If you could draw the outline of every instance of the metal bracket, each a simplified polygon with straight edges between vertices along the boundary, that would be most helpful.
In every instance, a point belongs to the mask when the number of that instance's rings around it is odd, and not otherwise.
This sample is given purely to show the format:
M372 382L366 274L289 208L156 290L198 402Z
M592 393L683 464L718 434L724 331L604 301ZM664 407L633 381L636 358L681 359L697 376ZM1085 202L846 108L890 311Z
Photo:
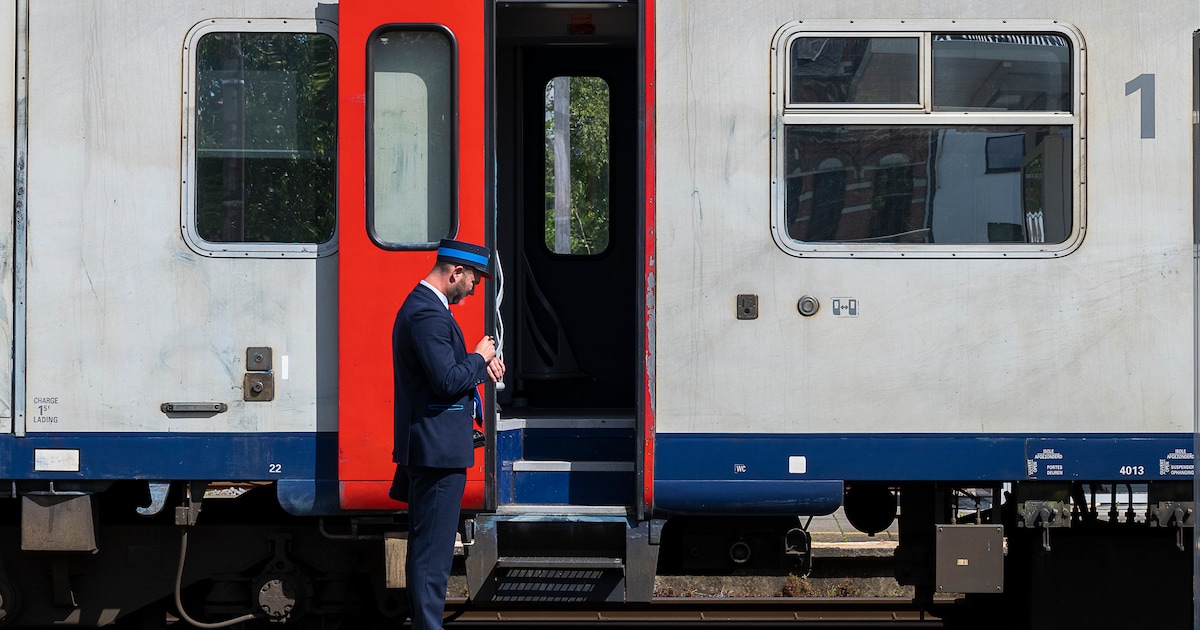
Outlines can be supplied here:
M651 519L649 522L649 532L650 536L649 540L649 544L654 545L661 545L661 540L662 530L666 523L666 519L658 518L660 519Z
M1017 523L1018 527L1031 528L1037 527L1042 529L1043 547L1046 551L1051 551L1049 528L1069 528L1071 523L1069 506L1067 502L1056 501L1030 500L1018 504L1018 514L1020 518Z
M250 372L245 374L243 385L245 401L272 401L274 397L274 385L273 374L269 373Z
M271 347L249 347L246 351L246 371L270 371L272 368L273 356Z
M460 534L461 545L464 547L469 547L475 545L475 523L474 519L467 518L469 519L464 519L461 525Z
M798 527L790 530L784 536L784 553L786 558L799 564L799 570L806 572L810 569L812 558L812 542L810 533L804 529Z
M181 526L194 526L202 507L203 498L208 484L202 481L193 481L188 483L184 500L184 505L175 507L175 524Z
M736 300L736 305L737 309L736 314L738 320L752 320L758 318L758 295L754 294L738 294Z
M156 515L161 512L165 504L170 488L170 483L156 483L152 482L148 484L148 489L150 496L150 504L146 506L140 506L136 508L136 512L141 516L147 517Z
M274 397L274 380L272 372L273 360L272 347L247 347L246 352L246 373L243 380L243 400L248 402L255 401L272 401Z
M1181 551L1186 551L1183 535L1183 528L1194 527L1194 502L1188 501L1165 501L1157 503L1157 507L1150 510L1148 521L1151 527L1173 527L1176 531L1176 546Z

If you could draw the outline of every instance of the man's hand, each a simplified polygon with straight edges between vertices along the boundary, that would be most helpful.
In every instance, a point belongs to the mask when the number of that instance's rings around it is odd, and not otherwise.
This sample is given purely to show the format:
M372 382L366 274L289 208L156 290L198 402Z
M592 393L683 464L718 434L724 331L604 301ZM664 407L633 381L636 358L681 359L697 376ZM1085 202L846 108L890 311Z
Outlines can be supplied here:
M505 370L505 366L502 360L498 357L494 357L493 360L489 361L487 365L488 373L494 383L502 380Z
M489 366L489 373L491 370L490 365L496 357L495 341L493 337L489 336L484 336L477 345L474 352L481 355ZM501 372L504 370L501 367Z

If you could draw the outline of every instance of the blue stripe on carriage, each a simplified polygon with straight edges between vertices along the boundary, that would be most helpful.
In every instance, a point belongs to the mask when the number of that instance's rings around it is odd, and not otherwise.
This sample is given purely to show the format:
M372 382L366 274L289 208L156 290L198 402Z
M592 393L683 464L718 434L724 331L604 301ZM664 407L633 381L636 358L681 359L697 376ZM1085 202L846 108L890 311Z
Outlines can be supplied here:
M762 514L817 515L832 512L841 502L843 480L922 480L973 483L1036 480L1143 482L1169 480L1191 483L1195 464L1193 434L1063 434L1041 435L998 434L978 435L928 434L656 434L653 479L655 513L692 514Z
M246 481L337 479L337 432L306 432L302 433L31 433L23 437L0 435L0 479L56 479L99 480L112 479ZM78 471L37 471L34 465L39 450L45 458L47 451L78 451Z
M926 480L965 481L1077 480L1135 482L1162 480L1190 481L1194 471L1193 435L1189 433L1171 434L985 434L692 434L660 433L656 435L653 478L657 481L720 480Z
M837 480L655 480L654 506L656 514L721 515L790 515L801 516L830 514L840 507L843 494L843 481Z
M333 432L296 433L32 433L22 437L0 434L0 480L83 480L92 481L136 479L151 481L199 480L212 481L277 481L277 496L283 509L295 515L322 515L339 513L337 454L337 434ZM52 470L36 470L39 451L44 462L49 458ZM63 470L63 462L72 463L77 459L78 471Z

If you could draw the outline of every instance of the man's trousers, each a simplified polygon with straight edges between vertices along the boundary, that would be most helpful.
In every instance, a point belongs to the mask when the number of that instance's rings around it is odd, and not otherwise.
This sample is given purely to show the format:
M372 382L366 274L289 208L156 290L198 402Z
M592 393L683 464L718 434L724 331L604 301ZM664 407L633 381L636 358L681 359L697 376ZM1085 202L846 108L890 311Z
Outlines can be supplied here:
M412 630L441 630L445 604L446 588L453 561L454 547L466 477L466 469L408 467L409 485L409 533L406 569L408 590L412 607Z

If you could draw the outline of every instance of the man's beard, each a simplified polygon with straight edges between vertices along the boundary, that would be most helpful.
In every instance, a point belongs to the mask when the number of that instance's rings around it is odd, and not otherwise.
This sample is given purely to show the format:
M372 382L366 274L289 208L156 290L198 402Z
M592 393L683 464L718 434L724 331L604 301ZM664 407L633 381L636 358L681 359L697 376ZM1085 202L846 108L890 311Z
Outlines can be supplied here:
M472 294L474 287L467 289L464 284L458 284L450 287L446 295L448 303L452 305L460 303L466 297Z

